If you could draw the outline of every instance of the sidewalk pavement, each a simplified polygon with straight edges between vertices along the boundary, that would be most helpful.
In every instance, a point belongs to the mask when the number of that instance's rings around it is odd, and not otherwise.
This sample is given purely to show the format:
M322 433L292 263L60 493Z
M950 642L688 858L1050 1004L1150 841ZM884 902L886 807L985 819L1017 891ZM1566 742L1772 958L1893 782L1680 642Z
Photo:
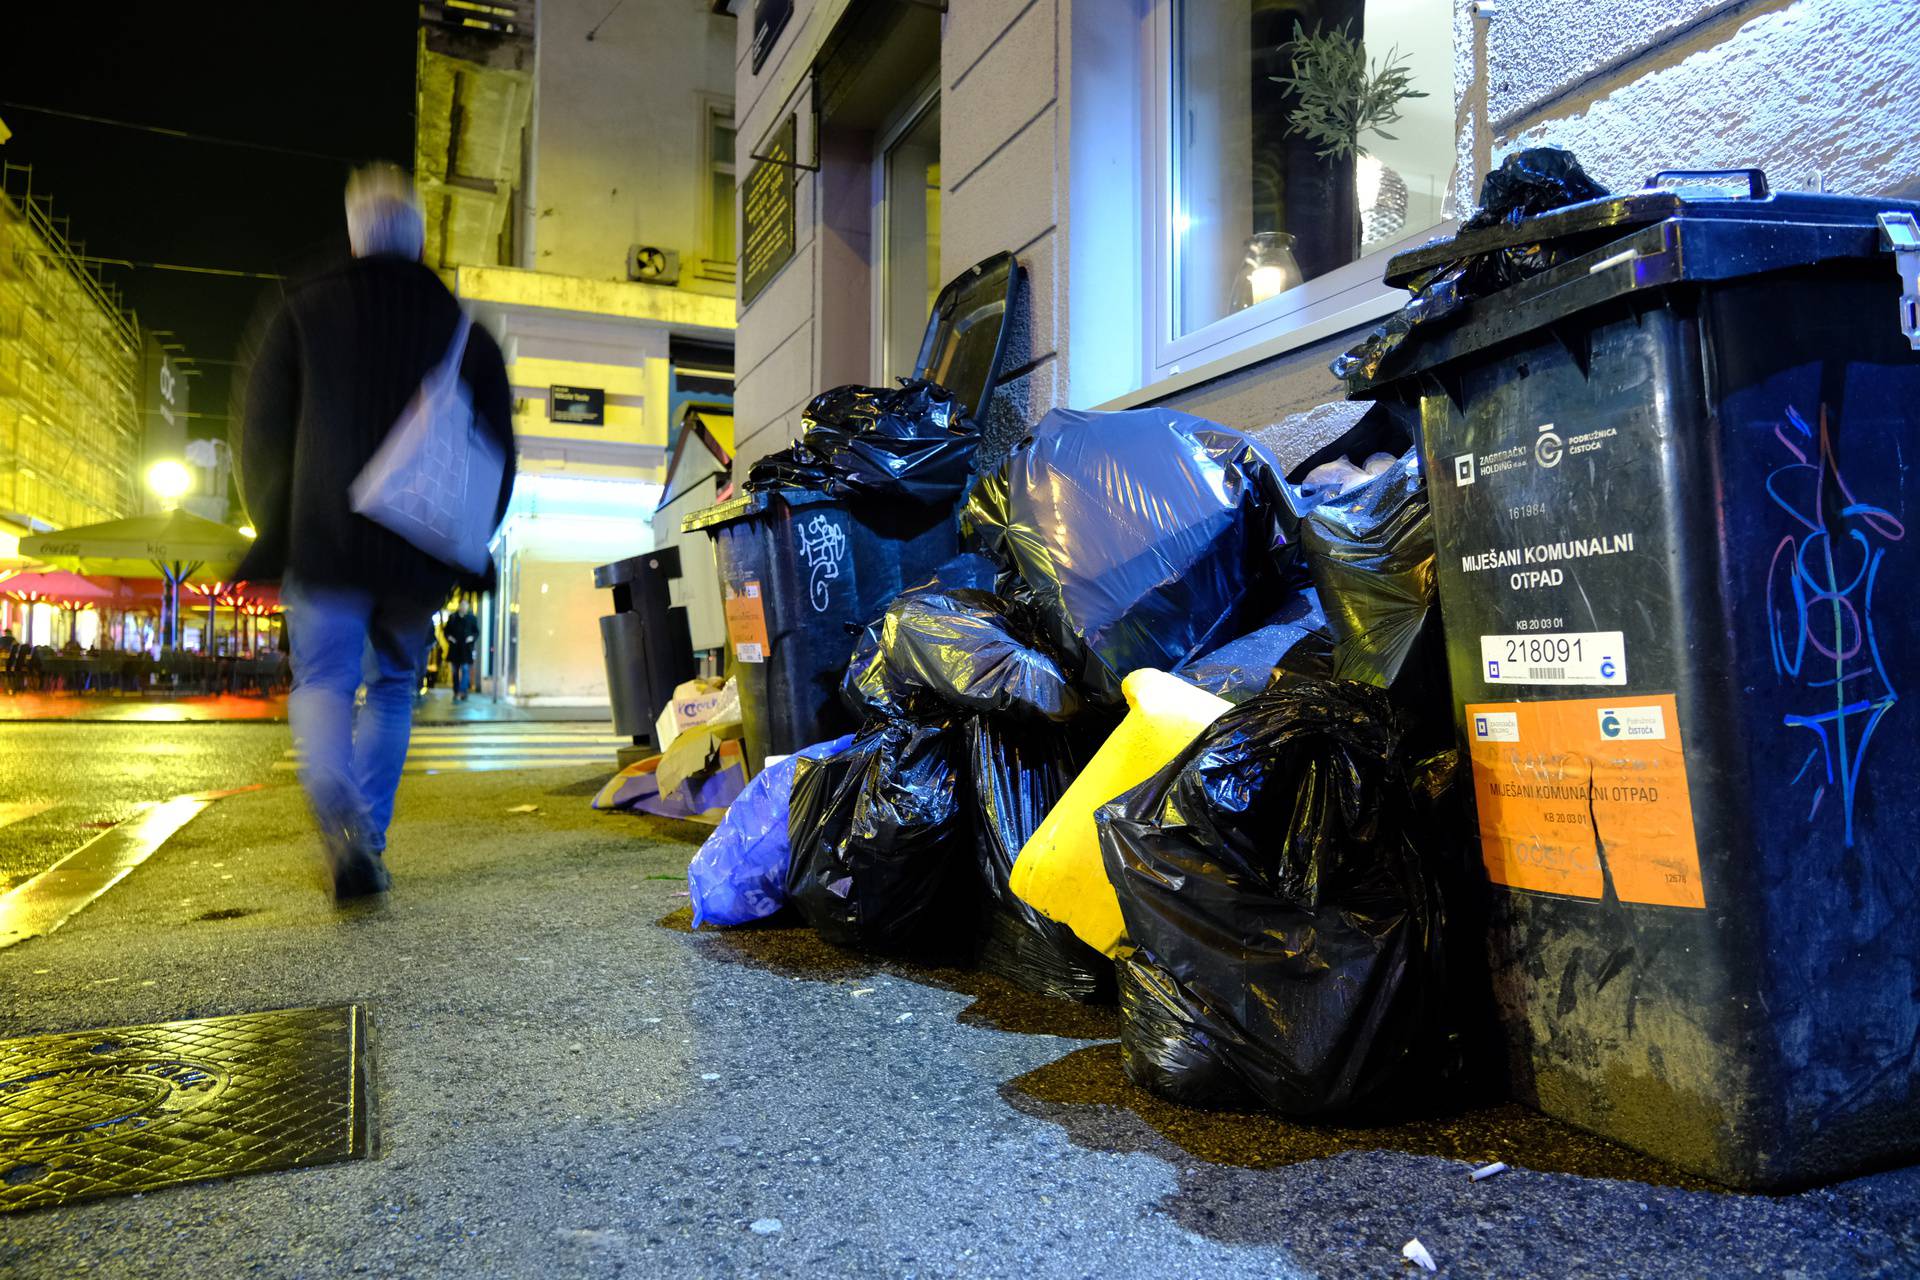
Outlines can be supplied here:
M0 722L27 721L88 721L186 723L286 721L286 696L219 695L175 697L24 692L0 695ZM415 725L588 722L610 723L611 713L607 706L520 706L477 696L457 704L448 689L433 689L415 704Z
M0 1036L358 1001L368 1008L376 1051L376 1158L0 1217L0 1273L10 1277L325 1276L851 1276L1186 1277L1406 1276L1401 1246L1418 1236L1448 1276L1899 1275L1920 1271L1920 1169L1775 1199L1680 1184L1645 1161L1511 1107L1374 1132L1189 1112L1157 1103L1119 1078L1113 1014L1026 997L990 978L877 963L832 950L801 929L686 932L683 868L698 831L587 809L596 772L559 770L408 778L391 844L396 888L387 903L337 912L327 899L294 789L285 786L222 799L60 932L0 952ZM1466 1172L1488 1156L1508 1160L1510 1172L1476 1184Z

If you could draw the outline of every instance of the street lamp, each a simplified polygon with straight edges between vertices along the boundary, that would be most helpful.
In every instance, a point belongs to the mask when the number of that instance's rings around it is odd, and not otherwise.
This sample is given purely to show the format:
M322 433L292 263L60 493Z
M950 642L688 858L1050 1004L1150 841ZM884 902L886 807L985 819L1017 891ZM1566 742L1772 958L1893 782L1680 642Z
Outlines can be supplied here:
M146 473L146 479L149 489L165 502L175 503L193 488L193 477L184 463L174 460L163 460L151 464Z

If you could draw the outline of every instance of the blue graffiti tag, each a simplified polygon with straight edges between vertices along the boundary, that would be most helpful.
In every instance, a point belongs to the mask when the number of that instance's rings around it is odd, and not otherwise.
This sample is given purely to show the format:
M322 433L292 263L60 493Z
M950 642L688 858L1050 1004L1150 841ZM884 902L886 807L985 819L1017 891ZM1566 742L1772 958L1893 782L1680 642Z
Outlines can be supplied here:
M1807 821L1816 817L1829 791L1837 787L1846 845L1854 844L1855 803L1874 731L1898 699L1877 643L1873 620L1875 585L1888 545L1904 540L1904 525L1889 510L1857 500L1837 467L1823 405L1817 433L1791 406L1773 435L1794 458L1771 471L1765 485L1770 498L1797 526L1777 543L1769 566L1766 601L1771 654L1776 675L1808 694L1809 714L1784 714L1786 727L1811 731L1817 737L1790 785L1811 781L1814 788ZM1830 491L1843 500L1835 514L1827 511Z

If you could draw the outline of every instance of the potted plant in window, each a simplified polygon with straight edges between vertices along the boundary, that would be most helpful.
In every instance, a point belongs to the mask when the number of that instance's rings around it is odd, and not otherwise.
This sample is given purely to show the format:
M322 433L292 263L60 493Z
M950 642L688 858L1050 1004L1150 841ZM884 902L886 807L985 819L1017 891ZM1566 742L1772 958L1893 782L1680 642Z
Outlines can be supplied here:
M1318 161L1335 169L1345 190L1353 190L1355 161L1369 154L1362 137L1370 133L1391 141L1395 138L1385 127L1399 121L1402 102L1429 95L1413 87L1412 73L1397 48L1390 48L1384 59L1370 60L1363 40L1353 33L1350 21L1331 28L1317 24L1310 32L1296 19L1292 38L1280 51L1290 61L1289 74L1269 77L1293 95L1286 135L1303 138L1313 148ZM1349 198L1342 201L1343 262L1357 256L1361 245L1361 220L1359 207Z

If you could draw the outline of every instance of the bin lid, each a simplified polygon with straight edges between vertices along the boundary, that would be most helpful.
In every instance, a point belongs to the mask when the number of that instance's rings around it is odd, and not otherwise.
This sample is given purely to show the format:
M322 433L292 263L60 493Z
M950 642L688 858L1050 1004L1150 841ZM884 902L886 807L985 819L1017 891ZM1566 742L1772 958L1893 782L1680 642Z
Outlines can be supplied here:
M1920 202L1805 192L1772 192L1760 170L1658 173L1644 190L1573 204L1530 218L1435 241L1390 259L1384 278L1389 285L1404 287L1429 270L1472 256L1516 246L1558 242L1574 256L1497 294L1470 300L1458 316L1413 330L1377 378L1351 377L1348 393L1359 395L1481 349L1553 325L1574 314L1632 294L1691 281L1727 280L1838 259L1882 257L1878 216L1890 212L1920 213ZM1741 191L1704 184L1732 176L1740 178ZM1888 279L1895 280L1895 266L1888 256ZM1886 323L1897 322L1890 308Z
M683 533L710 531L717 527L764 514L776 500L790 508L840 501L830 495L808 490L783 488L769 491L751 491L723 502L689 513L682 521L681 529Z
M1011 253L1002 251L978 263L947 284L934 302L913 375L947 388L964 407L966 416L977 416L989 402L998 379L1005 350L1006 320L1021 269Z
M681 577L680 549L670 546L596 567L594 571L595 587L608 588L634 580L649 572L656 572L669 579Z

